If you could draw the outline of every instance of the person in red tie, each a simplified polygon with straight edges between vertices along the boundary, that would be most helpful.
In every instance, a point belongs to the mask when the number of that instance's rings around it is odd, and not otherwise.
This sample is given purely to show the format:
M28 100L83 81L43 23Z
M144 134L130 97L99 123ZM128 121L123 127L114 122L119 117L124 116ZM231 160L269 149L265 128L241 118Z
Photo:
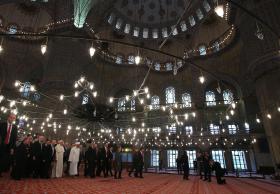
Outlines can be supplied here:
M1 173L4 172L8 171L10 168L11 161L11 157L14 153L14 149L16 144L17 134L17 127L13 124L16 119L16 115L11 113L8 117L7 121L2 123L0 123L0 175L1 177Z

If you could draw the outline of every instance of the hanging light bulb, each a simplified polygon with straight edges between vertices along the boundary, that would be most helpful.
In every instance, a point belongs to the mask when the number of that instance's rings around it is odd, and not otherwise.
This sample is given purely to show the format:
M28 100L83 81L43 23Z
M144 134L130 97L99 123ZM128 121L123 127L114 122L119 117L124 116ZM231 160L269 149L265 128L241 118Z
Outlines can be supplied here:
M226 120L229 120L229 116L227 114L226 116Z
M96 49L92 46L94 45L92 45L89 50L90 57L92 58L94 55L96 51Z
M230 110L230 114L233 115L234 115L235 111L234 113L234 110Z
M272 118L271 114L268 113L267 116L268 119L271 119Z
M11 107L15 106L16 102L15 101L11 101L10 103L10 107Z
M4 96L2 95L0 95L0 103L4 100Z
M137 96L138 95L138 91L136 90L134 90L133 93L134 96Z
M20 81L16 80L14 86L15 84L15 88L16 87L20 86Z
M143 104L144 102L144 100L142 99L140 99L140 104Z
M64 94L60 95L60 100L61 102L64 98L64 95L62 95Z
M126 101L130 100L129 99L129 96L127 94L125 97Z
M236 107L236 105L234 101L232 104L231 104L233 109L237 108Z
M78 88L78 83L76 82L75 81L74 88Z
M64 115L66 115L68 111L66 110L68 109L64 109L63 112Z
M74 94L75 97L78 97L79 93L77 90Z
M219 5L215 7L215 12L219 17L223 18L224 16L224 9L223 5Z
M94 92L93 93L93 97L97 97L97 91L96 91Z
M85 77L83 76L82 75L79 81L82 83L85 81Z
M25 102L24 100L22 103L23 106L26 106L27 104L26 100Z
M32 85L30 88L30 91L34 92L36 89L34 88L36 87Z
M201 76L199 77L199 81L202 85L205 81L205 78L202 74L201 72Z
M113 103L113 99L114 101L113 97L110 97L109 100L110 103Z
M94 86L95 85L91 83L90 85L90 89L93 90Z
M136 118L134 117L132 117L132 121L135 122L136 122Z
M138 65L140 64L141 58L138 54L136 57L135 55L135 64Z
M278 112L280 112L280 107L277 108Z
M146 94L149 92L149 88L147 87L145 87L144 90Z
M42 44L44 45L41 45L41 53L44 55L46 53L47 49L47 45L46 44Z
M149 93L146 95L147 99L150 99L150 94Z
M0 45L0 53L2 53L3 49L2 45Z

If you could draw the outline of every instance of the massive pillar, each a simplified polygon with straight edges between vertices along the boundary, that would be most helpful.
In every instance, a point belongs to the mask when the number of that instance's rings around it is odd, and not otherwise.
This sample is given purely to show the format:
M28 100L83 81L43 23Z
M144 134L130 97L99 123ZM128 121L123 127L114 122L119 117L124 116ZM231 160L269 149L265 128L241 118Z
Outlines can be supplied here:
M280 162L280 113L277 112L277 103L280 103L280 65L279 42L279 37L269 29L262 24L256 19L250 16L243 11L239 10L238 17L240 20L236 22L240 29L241 38L244 44L241 56L242 65L240 63L240 68L251 78L250 81L255 89L261 113L263 123L268 141L275 170L279 172ZM279 0L274 0L258 1L251 0L243 2L242 6L255 14L273 28L276 33L280 34L280 14L279 10L280 4ZM267 118L267 113L271 113L272 119Z

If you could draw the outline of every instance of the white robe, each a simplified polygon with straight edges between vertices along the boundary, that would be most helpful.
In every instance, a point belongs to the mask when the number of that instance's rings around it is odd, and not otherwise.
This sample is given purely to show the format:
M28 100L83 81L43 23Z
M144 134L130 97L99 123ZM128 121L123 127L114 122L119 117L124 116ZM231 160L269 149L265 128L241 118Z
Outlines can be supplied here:
M63 171L63 162L64 150L65 152L63 145L62 147L59 143L55 148L56 154L56 171L55 176L58 178L62 177Z
M69 173L71 175L77 175L78 173L77 168L79 160L80 150L80 149L76 147L72 147L70 152L69 159L68 161L70 162L70 166Z

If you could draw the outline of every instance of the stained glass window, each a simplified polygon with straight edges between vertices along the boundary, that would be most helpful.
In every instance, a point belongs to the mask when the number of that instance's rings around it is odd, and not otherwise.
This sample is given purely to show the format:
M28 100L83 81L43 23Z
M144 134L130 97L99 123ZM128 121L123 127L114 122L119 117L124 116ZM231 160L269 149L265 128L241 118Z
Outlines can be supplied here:
M235 134L237 133L237 129L236 125L232 124L233 125L228 125L228 130L229 134L232 134L230 135Z
M177 127L176 129L176 124L174 123L172 124L170 124L172 125L168 127L169 133L176 133Z
M23 86L22 95L24 97L28 98L30 94L31 83L29 82L25 82Z
M220 133L220 129L218 125L211 124L209 125L210 131L210 132L212 135L216 135Z
M88 94L84 94L82 98L82 105L87 104L89 100L89 95Z
M187 150L186 153L187 151L188 158L189 168L194 168L194 162L196 159L196 150Z
M151 150L151 165L152 167L156 167L159 166L159 151L157 150Z
M223 96L224 104L231 104L233 102L234 98L233 97L233 92L232 94L231 90L224 90L223 92Z
M175 89L173 87L169 87L165 89L167 90L165 92L166 98L166 104L174 104L175 102Z
M186 135L192 135L193 133L193 127L191 126L185 126Z
M225 168L226 167L225 164L224 152L221 150L212 150L212 156L213 160L220 163L222 168Z
M135 59L134 55L129 55L128 58L128 64L135 64Z
M191 95L189 93L186 93L182 94L182 107L184 107L182 108L191 107Z
M206 55L207 54L206 50L206 46L204 45L200 45L199 48L199 54L202 55Z
M178 150L167 150L168 165L168 167L173 168L175 168L177 166L176 161L176 160L178 156Z
M247 169L247 165L244 151L232 151L232 155L234 167L234 169L239 170L245 170Z
M124 96L123 98L119 98L118 101L118 111L120 111L121 112L126 110L125 104L126 106L126 100Z
M206 105L209 106L215 106L216 104L215 93L212 91L207 91L206 94Z
M158 96L153 96L151 99L151 103L152 109L159 109L160 107L160 100Z
M131 111L135 111L135 98L132 98L131 101Z

